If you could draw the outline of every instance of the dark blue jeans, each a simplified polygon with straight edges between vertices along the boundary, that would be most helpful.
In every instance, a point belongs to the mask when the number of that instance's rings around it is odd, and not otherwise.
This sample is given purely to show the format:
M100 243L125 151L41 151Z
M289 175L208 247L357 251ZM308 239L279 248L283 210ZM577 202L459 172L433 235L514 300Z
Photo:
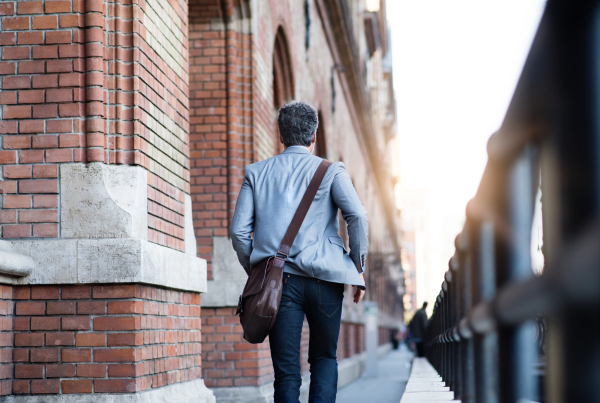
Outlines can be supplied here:
M274 403L298 403L301 383L300 345L304 316L306 315L310 330L309 350L310 380L309 403L334 403L336 399L338 374L336 351L340 327L344 285L291 274L284 273L283 293L275 324L269 335L270 346L275 375L274 390Z

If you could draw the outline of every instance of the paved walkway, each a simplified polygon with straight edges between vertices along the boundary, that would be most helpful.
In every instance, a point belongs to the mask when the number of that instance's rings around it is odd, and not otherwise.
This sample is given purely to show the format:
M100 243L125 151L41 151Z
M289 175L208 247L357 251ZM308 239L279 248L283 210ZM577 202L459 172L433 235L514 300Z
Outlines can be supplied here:
M412 354L403 343L401 346L398 350L393 350L385 356L380 359L378 363L378 376L374 378L361 377L338 391L336 403L399 403L409 378L411 365Z

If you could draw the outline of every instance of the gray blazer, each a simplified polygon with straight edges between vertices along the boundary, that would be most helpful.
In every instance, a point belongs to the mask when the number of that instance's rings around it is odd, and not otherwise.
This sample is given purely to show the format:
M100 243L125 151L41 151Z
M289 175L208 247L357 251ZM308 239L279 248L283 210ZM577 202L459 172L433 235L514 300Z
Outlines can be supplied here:
M330 166L291 248L284 272L339 283L364 286L359 274L363 272L368 248L368 225L366 212L359 199L343 163L339 162ZM291 146L281 154L263 161L247 166L243 183L238 198L230 230L233 247L241 264L248 274L254 265L275 254L310 181L322 159L313 155L303 146ZM348 225L350 252L347 252L339 235L338 207Z

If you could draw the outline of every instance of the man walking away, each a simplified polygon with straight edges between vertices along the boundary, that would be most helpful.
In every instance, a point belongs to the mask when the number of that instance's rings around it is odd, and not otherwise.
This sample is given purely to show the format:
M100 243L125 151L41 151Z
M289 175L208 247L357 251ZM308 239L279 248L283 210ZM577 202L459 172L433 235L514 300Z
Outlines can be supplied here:
M354 302L358 303L365 294L363 273L368 247L368 224L366 214L342 162L331 164L327 171L289 252L284 268L282 297L275 323L269 334L269 340L275 376L274 387L274 403L298 403L301 383L300 340L305 314L310 328L309 359L311 377L309 403L334 403L336 399L338 375L336 351L340 327L344 284L355 285ZM279 109L278 122L281 143L285 146L285 151L279 155L248 166L238 198L230 232L233 246L244 269L249 273L254 265L275 254L310 182L322 159L312 155L318 124L317 110L304 102L292 102ZM343 240L339 237L338 208L348 225L350 253L345 250Z
M416 345L417 353L418 357L425 357L424 346L424 338L427 325L428 321L426 310L428 303L424 301L422 308L418 310L413 317L409 325L410 330L414 341Z

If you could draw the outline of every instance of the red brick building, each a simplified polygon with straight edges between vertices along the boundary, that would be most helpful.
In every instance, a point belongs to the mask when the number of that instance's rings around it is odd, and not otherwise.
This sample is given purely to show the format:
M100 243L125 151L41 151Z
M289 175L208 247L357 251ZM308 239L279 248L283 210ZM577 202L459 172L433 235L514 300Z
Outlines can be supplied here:
M272 378L268 342L258 345L245 344L233 310L245 279L228 239L228 228L246 165L280 152L275 121L277 108L286 101L299 98L316 106L320 114L318 154L334 161L344 161L369 215L371 252L367 270L368 299L378 302L382 350L403 315L398 221L389 166L394 135L395 115L385 4L360 0L20 0L0 1L1 204L0 292L0 393L16 401L77 401L82 393L93 401L136 394L139 402L173 398L210 401L268 401ZM360 374L364 361L364 319L360 308L346 300L339 346L340 378L347 382Z

